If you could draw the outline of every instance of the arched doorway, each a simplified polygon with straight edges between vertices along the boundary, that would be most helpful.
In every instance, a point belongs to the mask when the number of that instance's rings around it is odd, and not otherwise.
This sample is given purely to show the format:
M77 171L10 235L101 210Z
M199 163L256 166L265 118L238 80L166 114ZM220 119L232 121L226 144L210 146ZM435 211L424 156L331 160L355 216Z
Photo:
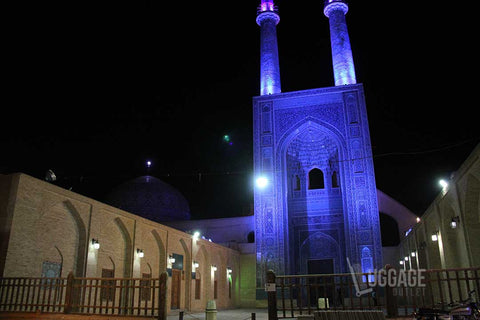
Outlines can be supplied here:
M300 272L303 274L329 274L341 272L341 251L338 242L330 236L322 232L316 232L307 238L300 246Z
M288 253L285 257L290 260L288 274L306 274L310 268L310 273L327 273L336 270L340 272L344 271L342 267L343 263L340 258L345 250L344 221L344 200L340 181L344 172L340 158L340 147L330 131L311 121L302 126L286 145L285 150L285 176L287 191L286 203L287 213ZM335 264L331 258L312 257L312 252L308 253L304 250L313 250L314 245L310 246L312 239L316 239L320 234L333 240L335 244Z

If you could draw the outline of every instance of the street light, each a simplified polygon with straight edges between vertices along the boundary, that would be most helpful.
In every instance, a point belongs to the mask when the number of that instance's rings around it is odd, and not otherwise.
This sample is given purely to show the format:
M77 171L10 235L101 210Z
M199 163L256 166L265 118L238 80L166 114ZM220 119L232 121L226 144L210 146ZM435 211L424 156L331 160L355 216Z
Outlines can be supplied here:
M91 242L94 249L99 249L100 247L100 245L98 239L94 239L92 238Z
M448 187L448 182L446 180L442 179L438 181L440 182L439 183L442 188L445 189Z
M459 216L454 217L452 218L450 223L450 227L453 229L457 228L457 226L459 222L460 221Z
M260 188L261 189L263 189L268 185L269 181L266 177L262 176L261 176L257 178L255 182L256 182L256 186Z

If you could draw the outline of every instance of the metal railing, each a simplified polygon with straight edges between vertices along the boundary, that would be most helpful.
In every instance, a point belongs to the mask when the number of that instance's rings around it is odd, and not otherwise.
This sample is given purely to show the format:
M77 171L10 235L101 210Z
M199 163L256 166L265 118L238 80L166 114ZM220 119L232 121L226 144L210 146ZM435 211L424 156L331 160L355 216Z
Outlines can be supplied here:
M477 294L476 301L480 293L480 267L473 268L439 269L431 269L425 271L425 286L420 290L415 291L405 286L398 289L396 302L406 313L408 309L417 309L420 307L435 307L440 306L444 308L449 304L464 300L468 297L468 293L474 289Z
M148 316L166 319L166 288L167 274L163 273L160 278L75 278L72 273L66 278L0 278L0 311L43 312L99 314L142 316Z
M269 319L286 318L292 318L298 315L312 315L315 311L326 310L381 310L390 316L408 316L421 307L445 306L451 303L465 299L471 290L475 290L480 296L480 267L472 268L398 271L393 269L387 277L387 270L383 273L376 273L297 275L288 275L276 276L271 270L267 274L267 283L269 314ZM414 282L410 277L417 277Z

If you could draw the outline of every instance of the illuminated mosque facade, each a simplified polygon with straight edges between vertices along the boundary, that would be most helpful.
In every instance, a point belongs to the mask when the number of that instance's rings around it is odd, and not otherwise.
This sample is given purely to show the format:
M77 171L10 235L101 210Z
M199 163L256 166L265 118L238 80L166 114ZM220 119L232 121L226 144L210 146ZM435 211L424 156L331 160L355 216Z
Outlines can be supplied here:
M263 183L254 190L253 216L217 219L191 220L189 204L180 192L157 178L150 176L139 177L113 189L103 203L23 174L0 175L0 218L2 229L0 251L0 277L65 277L70 271L77 277L118 277L155 278L168 271L167 309L203 310L208 300L215 299L219 309L261 306L267 296L264 289L266 271L272 269L278 274L348 273L348 263L358 266L365 272L381 268L387 263L395 264L411 252L416 252L416 263L411 258L409 268L418 267L426 268L461 267L478 264L478 231L480 227L480 146L476 148L452 183L451 190L435 200L440 204L432 207L425 222L420 223L412 212L376 188L368 123L363 86L356 81L345 16L349 7L342 0L326 0L323 13L329 18L335 86L292 92L282 92L281 88L276 31L280 18L274 2L262 0L256 20L261 33L260 95L253 98L254 175ZM382 248L380 220L393 220L398 241ZM445 246L441 240L432 247L427 238L432 231L441 239L468 240L466 250ZM458 215L459 227L453 231L446 229L452 215ZM194 235L197 229L206 237Z
M139 177L112 190L103 203L22 174L0 175L1 215L4 227L0 251L0 272L3 276L26 277L50 276L60 277L72 272L77 277L158 277L164 270L169 273L168 309L201 310L208 299L216 299L218 307L254 306L266 296L263 289L265 272L269 269L281 274L346 272L348 257L352 264L360 264L365 272L382 267L382 250L377 199L367 118L362 85L356 82L345 17L348 7L342 0L326 2L324 13L330 20L335 87L281 93L276 28L280 18L273 2L261 0L256 21L260 27L261 39L260 95L253 98L254 158L254 174L265 182L265 186L254 188L254 216L198 221L190 220L188 201L174 188L152 176ZM192 231L198 229L214 240L195 238Z
M253 98L254 129L254 171L256 177L261 177L269 182L264 188L256 188L254 192L254 207L256 226L257 286L262 283L267 269L275 270L281 274L347 273L347 257L352 264L361 265L362 271L369 272L382 267L382 250L376 188L366 107L362 83L357 85L345 16L349 8L344 1L327 0L324 7L324 13L329 19L335 86L324 88L282 93L281 88L276 35L276 25L281 21L273 2L262 2L256 21L261 30L260 95Z

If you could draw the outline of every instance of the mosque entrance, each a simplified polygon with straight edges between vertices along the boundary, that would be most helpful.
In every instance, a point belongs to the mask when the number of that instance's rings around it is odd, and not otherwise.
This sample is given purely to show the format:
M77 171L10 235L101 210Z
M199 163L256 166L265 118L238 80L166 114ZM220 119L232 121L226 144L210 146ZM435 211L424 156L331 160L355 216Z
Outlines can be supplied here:
M307 270L308 274L333 274L334 272L334 266L333 259L309 259L307 262Z
M331 133L320 125L310 122L299 128L286 147L285 176L287 200L286 206L288 218L288 242L289 270L285 271L295 274L312 274L342 272L341 260L344 243L344 199L342 191L342 171L338 145Z
M180 307L180 296L181 276L181 270L173 269L172 270L172 279L171 300L171 309L179 309Z
M315 289L313 290L316 292L311 292L310 297L310 305L315 307L318 302L318 308L328 308L329 304L332 304L333 300L333 289L330 285L331 278L312 278L309 280L311 285L314 285ZM309 259L307 262L307 270L308 274L334 274L334 263L333 259Z

